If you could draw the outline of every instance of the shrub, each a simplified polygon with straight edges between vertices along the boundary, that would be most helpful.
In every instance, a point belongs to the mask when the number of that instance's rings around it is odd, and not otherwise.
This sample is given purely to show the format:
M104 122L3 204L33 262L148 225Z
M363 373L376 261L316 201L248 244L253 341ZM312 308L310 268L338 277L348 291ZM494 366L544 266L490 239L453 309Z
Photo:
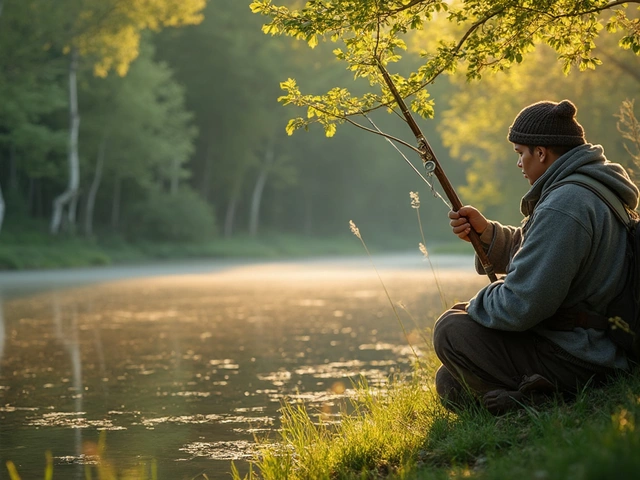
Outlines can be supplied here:
M129 240L151 240L155 242L187 242L207 240L213 238L216 233L215 215L211 206L192 189L184 188L173 194L162 192L153 192L143 201L133 205L127 212L125 229Z

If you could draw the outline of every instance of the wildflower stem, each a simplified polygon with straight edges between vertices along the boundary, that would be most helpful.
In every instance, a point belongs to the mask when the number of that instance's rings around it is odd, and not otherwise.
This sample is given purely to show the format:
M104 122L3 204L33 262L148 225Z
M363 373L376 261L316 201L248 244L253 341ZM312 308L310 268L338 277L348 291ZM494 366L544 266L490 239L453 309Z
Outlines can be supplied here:
M411 350L417 361L419 358L414 348L411 343L408 335L400 317L396 307L376 266L365 242L361 235L359 230L351 220L350 223L351 232L359 238L375 272L382 286L386 296L390 304L396 318Z
M425 247L424 251L426 255L424 255L429 263L440 297L443 309L447 309L447 303L445 295L430 257L426 248L426 243L425 236L423 230L419 208L416 208L416 211L419 228L423 244Z

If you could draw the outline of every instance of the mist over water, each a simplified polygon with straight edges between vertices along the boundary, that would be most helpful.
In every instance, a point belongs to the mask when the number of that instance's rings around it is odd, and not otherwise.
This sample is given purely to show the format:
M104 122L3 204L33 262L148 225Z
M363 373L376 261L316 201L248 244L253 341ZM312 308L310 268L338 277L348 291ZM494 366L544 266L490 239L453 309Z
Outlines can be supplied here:
M192 478L204 472L210 478L229 478L231 459L243 470L256 451L255 438L276 437L281 402L304 402L326 421L339 421L344 402L362 378L373 386L386 383L390 375L411 371L415 350L419 356L430 351L429 328L443 309L432 271L416 256L381 257L373 260L393 301L404 305L399 314L409 338L405 337L369 259L252 264L216 268L203 265L177 270L178 274L95 282L98 278L82 280L85 286L58 289L49 286L43 291L4 300L0 313L0 462L13 461L24 479L42 477L45 450L53 452L56 478L84 478L84 467L95 462L100 433L106 434L106 459L121 471L155 461L160 479ZM435 261L448 304L468 298L487 281L472 272L470 257L443 257Z

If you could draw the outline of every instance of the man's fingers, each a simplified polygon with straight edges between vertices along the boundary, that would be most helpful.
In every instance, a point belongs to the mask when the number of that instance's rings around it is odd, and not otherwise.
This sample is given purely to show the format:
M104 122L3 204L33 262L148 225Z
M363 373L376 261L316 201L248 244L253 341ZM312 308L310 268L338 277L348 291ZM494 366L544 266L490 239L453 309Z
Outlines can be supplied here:
M468 235L471 230L471 225L468 219L460 213L462 209L458 211L449 211L448 216L450 219L450 225L452 228L453 233L461 239L467 241L469 241Z
M450 222L450 226L454 228L455 229L460 227L469 228L471 226L467 219L463 217L461 217L457 219L452 219Z

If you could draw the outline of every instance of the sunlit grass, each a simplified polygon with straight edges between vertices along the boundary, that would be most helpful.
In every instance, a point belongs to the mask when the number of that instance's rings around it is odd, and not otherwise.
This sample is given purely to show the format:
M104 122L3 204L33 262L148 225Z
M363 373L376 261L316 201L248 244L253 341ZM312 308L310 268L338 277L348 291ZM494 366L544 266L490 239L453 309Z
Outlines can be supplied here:
M237 236L228 239L220 238L211 241L196 243L144 242L128 242L121 238L115 237L102 239L98 241L76 237L51 238L48 234L5 235L3 231L3 240L0 246L0 270L45 269L128 263L174 259L233 258L274 259L282 258L327 255L346 255L361 254L360 250L347 235L328 238L281 234L266 234L259 237Z
M620 377L606 388L586 390L570 402L559 398L542 407L515 412L496 418L481 407L471 408L456 415L445 410L440 404L434 391L432 376L434 363L427 369L417 369L412 377L394 381L382 388L372 388L362 383L351 401L353 413L343 415L341 424L324 424L316 412L300 404L284 404L282 410L282 428L278 435L278 446L265 446L245 479L374 479L379 478L426 479L475 478L509 480L516 478L567 479L601 479L636 478L640 467L640 432L636 427L640 412L640 379L637 375ZM241 479L236 469L233 478Z
M357 386L355 397L349 400L351 413L344 414L339 425L323 423L321 415L317 415L302 404L285 403L281 409L280 447L265 447L254 471L245 478L286 479L312 479L347 478L354 473L374 478L378 476L401 472L419 453L423 446L425 435L436 421L446 421L450 416L440 405L425 380L425 369L419 369L412 379L396 380L385 386L372 388L363 382Z

